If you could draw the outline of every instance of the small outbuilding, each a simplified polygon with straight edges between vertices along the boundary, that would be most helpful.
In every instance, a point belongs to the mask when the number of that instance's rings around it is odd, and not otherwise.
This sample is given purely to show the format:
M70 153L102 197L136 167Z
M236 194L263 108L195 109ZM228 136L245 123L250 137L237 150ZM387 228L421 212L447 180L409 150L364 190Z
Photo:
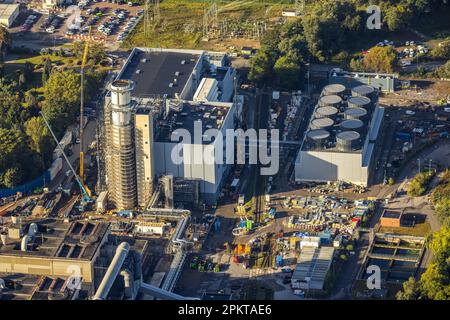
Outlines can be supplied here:
M383 212L382 217L381 215L380 223L382 227L400 227L401 225L401 218L403 214L403 211L399 210L385 209Z

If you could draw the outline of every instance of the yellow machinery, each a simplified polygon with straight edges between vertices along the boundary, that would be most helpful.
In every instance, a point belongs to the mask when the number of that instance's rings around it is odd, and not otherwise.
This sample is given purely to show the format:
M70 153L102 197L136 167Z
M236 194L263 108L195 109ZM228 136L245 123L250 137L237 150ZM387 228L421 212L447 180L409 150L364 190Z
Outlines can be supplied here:
M81 86L80 90L81 94L80 101L80 130L79 134L80 144L80 170L79 175L82 182L83 186L86 190L90 198L91 196L91 192L84 182L84 155L83 146L84 146L83 142L84 120L84 70L87 58L88 53L91 30L89 27L88 37L85 43L80 72L81 76Z

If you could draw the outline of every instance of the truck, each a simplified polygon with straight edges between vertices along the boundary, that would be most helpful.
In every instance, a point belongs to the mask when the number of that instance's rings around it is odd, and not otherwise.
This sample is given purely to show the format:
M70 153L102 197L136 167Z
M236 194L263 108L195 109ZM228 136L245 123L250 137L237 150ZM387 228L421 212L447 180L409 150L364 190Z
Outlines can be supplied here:
M96 204L97 212L99 213L103 213L106 211L108 192L106 191L101 191L97 199Z

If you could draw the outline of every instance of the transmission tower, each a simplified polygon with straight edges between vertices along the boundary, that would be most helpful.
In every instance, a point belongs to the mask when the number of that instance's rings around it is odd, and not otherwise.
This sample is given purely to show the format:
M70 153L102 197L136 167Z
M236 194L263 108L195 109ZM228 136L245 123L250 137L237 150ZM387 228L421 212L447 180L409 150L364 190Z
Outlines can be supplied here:
M153 18L155 23L159 22L160 18L160 0L152 0L154 1L153 8Z
M151 23L149 14L149 10L148 1L145 1L144 8L144 33L145 37L149 37L150 33L150 29Z
M218 28L218 10L216 2L213 2L213 3L209 9L205 9L204 11L203 20L203 38L208 38L211 31Z
M296 16L300 16L300 15L304 14L305 8L305 0L295 0L295 12Z

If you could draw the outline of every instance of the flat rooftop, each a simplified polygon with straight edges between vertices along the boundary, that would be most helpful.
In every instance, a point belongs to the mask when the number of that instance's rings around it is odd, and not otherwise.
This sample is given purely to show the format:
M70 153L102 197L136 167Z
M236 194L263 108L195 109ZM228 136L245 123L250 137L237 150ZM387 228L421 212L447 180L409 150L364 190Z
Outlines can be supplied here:
M151 95L162 96L166 94L168 98L174 98L177 94L181 94L196 64L201 56L200 54L164 51L144 51L139 49L135 49L134 53L129 62L124 68L119 79L126 79L134 81L135 87L132 93L133 96L142 96Z
M2 291L2 295L0 300L53 300L72 299L72 293L68 290L66 288L68 282L66 277L55 277L34 275L13 273L0 273L0 279L5 280L5 287ZM89 288L90 284L81 282L80 298L87 296L87 292Z
M157 130L158 132L156 140L158 142L171 142L171 135L174 130L183 128L187 130L191 133L192 139L194 136L194 126L196 122L202 123L202 134L208 129L219 129L221 128L227 114L233 103L184 103L179 111L171 110L167 118L163 120L159 120L157 125L158 129ZM205 141L204 144L208 144L210 143Z
M93 221L84 221L84 220L68 222L68 223L58 219L37 219L25 223L12 225L8 226L8 229L15 229L22 227L24 234L27 234L31 223L36 223L38 226L38 230L35 236L28 242L27 251L21 251L21 239L14 239L8 236L7 245L0 245L0 256L22 256L50 258L91 260L98 248L103 238L106 234L109 228L109 223Z
M399 219L401 217L402 213L401 211L385 210L382 215L383 218Z
M292 280L295 280L309 283L309 289L318 290L323 290L326 275L332 263L334 252L334 248L330 247L314 248L305 247L302 250L298 259L298 263L292 276Z

